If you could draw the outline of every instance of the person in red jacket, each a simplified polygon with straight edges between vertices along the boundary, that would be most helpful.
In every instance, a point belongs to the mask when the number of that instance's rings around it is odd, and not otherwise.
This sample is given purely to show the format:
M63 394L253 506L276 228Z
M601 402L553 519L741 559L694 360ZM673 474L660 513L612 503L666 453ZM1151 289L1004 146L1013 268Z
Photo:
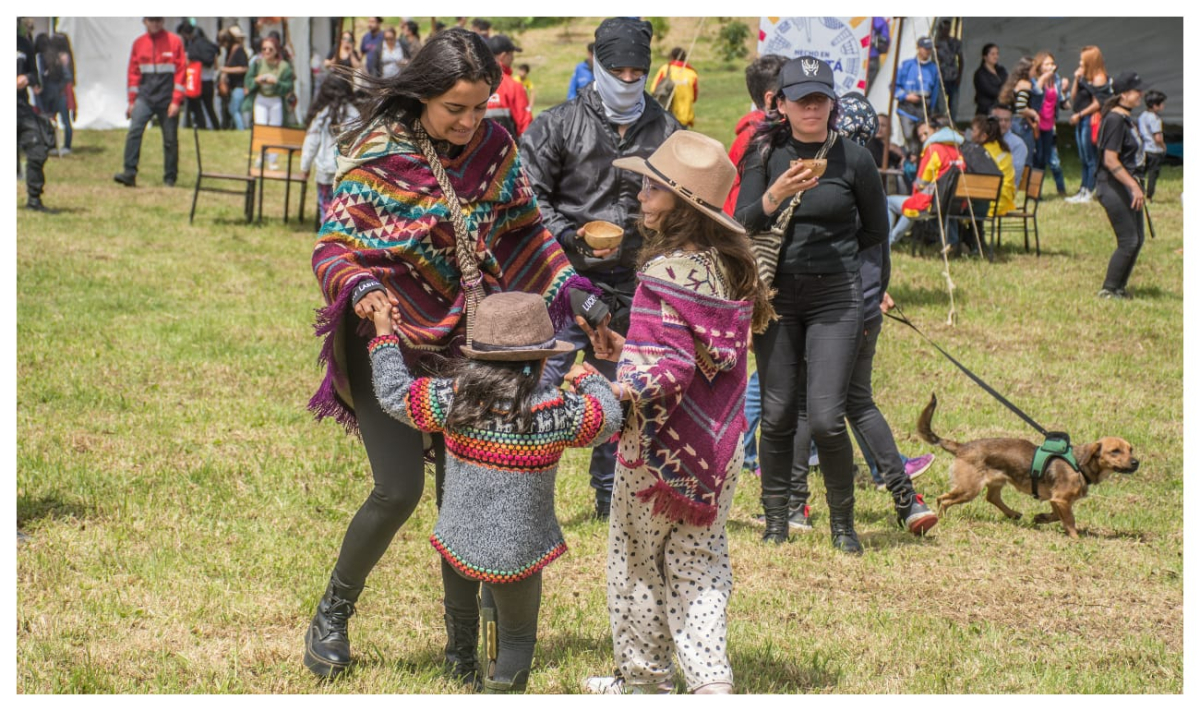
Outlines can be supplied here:
M781 55L767 54L759 57L745 69L745 74L747 89L756 108L742 117L737 124L735 131L736 136L729 152L729 158L739 169L732 188L723 206L724 213L733 217L741 182L741 162L757 125L766 118L765 108L775 93L779 71L787 59Z
M135 40L132 47L128 72L128 104L126 115L131 121L125 147L123 171L114 175L115 181L129 187L135 187L142 138L146 126L152 117L157 116L163 132L164 166L164 186L173 187L176 181L178 169L178 115L184 99L184 82L186 59L183 43L180 37L164 29L164 17L143 17L143 23L147 32Z
M521 135L533 120L527 94L521 83L513 77L512 65L515 52L522 52L521 48L515 46L507 35L499 34L487 38L487 42L503 72L501 84L488 100L486 117L497 121L503 125L515 139Z

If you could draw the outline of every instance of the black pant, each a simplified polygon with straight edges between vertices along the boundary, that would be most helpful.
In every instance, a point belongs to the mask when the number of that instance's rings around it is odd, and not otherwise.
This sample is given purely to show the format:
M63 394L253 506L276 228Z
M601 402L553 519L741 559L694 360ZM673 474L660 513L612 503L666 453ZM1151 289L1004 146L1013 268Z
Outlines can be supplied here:
M187 106L190 120L193 125L201 129L208 129L215 130L221 127L214 106L214 81L208 80L201 83L201 96L187 99ZM205 117L207 114L207 122Z
M368 575L388 548L395 534L415 509L422 495L425 478L422 433L396 420L382 410L374 394L371 364L367 348L370 338L352 333L360 320L349 306L345 317L349 326L346 341L346 365L359 428L372 470L374 488L349 525L335 568L338 578L350 587L364 584ZM436 497L439 507L445 466L444 438L434 435Z
M762 394L762 417L759 454L763 496L787 496L790 477L797 456L807 458L807 446L797 451L795 442L798 429L807 425L817 446L829 493L842 498L853 493L853 448L845 426L848 393L863 326L861 281L857 272L825 275L800 275L780 274L776 275L774 306L780 317L763 334L753 337Z
M882 328L882 319L864 326L863 336L853 367L847 398L847 416L850 425L857 433L861 443L874 459L885 484L891 493L912 491L912 481L907 477L903 461L889 426L873 400L872 373L877 341ZM808 481L807 448L811 436L806 420L800 419L794 440L796 451L800 452L792 468L789 505L794 509L807 503L809 495Z
M1133 210L1130 206L1132 197L1126 187L1105 174L1098 177L1096 184L1096 195L1106 212L1117 239L1117 247L1110 260L1103 286L1107 290L1112 291L1125 288L1145 239L1143 215L1141 210Z
M509 682L518 672L531 669L537 635L537 623L542 595L542 575L540 571L522 580L511 583L484 583L474 580L463 577L443 559L442 574L447 613L463 618L475 617L478 604L495 610L498 635L498 649L495 672L490 678L502 682ZM486 665L487 659L480 659L481 664ZM482 666L483 673L487 673L487 667Z
M18 147L26 155L26 171L25 178L28 198L39 198L43 191L45 183L44 172L44 164L48 156L48 149L39 119L29 104L17 101L17 119Z
M177 178L178 168L178 114L174 118L168 117L168 106L152 107L140 97L135 103L131 116L131 123L127 136L124 154L124 173L131 175L136 175L140 158L141 143L145 129L152 117L157 117L162 128L164 157L164 181L173 181Z
M1146 162L1145 167L1145 182L1146 186L1145 195L1146 199L1152 199L1154 195L1156 184L1161 168L1165 154L1163 153L1151 153L1147 152L1145 155Z

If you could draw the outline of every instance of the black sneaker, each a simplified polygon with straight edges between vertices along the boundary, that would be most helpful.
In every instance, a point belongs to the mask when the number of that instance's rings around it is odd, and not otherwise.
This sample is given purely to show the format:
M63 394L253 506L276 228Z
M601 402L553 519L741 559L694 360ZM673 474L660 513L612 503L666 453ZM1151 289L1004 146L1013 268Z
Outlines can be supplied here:
M135 174L126 173L125 171L114 175L113 177L114 181L128 187L136 187L136 178Z
M898 524L914 535L923 536L938 523L938 516L924 504L922 495L916 494L908 506L896 505L896 509Z
M806 505L802 505L797 508L792 509L788 521L790 529L806 530L812 530L813 527L811 523L810 512L810 506Z
M175 187L177 181L173 178L166 178L163 183L165 187Z

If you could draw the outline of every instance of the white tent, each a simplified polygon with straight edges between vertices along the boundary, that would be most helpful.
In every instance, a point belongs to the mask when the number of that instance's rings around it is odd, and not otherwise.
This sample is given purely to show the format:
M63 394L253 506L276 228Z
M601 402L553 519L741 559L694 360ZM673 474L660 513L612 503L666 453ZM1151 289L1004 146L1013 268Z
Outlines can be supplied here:
M130 49L134 40L145 31L140 18L90 17L86 18L64 17L59 20L58 30L71 38L77 75L75 89L79 109L75 127L89 129L127 128L129 122L125 115L127 104L126 84ZM296 54L296 92L298 99L297 114L301 119L307 110L311 94L312 78L310 59L315 50L323 57L330 45L330 26L337 18L316 18L298 17L288 19L290 39ZM217 17L197 17L196 22L209 38L215 41L218 30ZM226 27L235 22L249 35L250 18L222 18L222 25ZM173 31L183 18L166 18L166 28Z

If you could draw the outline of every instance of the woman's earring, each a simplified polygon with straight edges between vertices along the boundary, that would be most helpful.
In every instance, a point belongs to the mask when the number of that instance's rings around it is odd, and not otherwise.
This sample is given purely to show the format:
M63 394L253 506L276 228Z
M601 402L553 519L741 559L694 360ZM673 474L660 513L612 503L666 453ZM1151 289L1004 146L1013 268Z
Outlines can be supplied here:
M530 376L532 373L532 369L530 364L525 364L522 370L522 374L525 376Z

